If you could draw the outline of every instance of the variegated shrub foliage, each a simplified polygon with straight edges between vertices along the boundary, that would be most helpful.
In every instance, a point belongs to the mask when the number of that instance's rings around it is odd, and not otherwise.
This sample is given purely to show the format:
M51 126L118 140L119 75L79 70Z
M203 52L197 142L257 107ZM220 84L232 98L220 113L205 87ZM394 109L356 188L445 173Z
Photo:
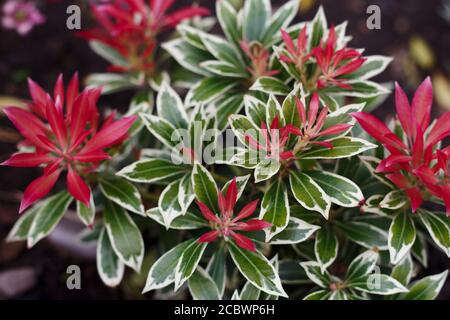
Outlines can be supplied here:
M227 0L215 3L219 34L209 32L211 18L196 18L177 24L175 35L161 46L173 59L167 72L147 64L145 70L133 70L120 48L90 39L94 49L114 65L124 66L118 73L91 76L90 83L106 85L107 92L136 86L136 79L145 79L130 106L128 116L139 115L122 147L110 152L113 157L98 167L96 177L89 180L92 193L89 207L78 198L76 209L81 220L93 228L84 235L84 241L97 241L97 265L100 276L107 286L117 286L124 276L125 266L148 274L143 293L154 291L156 296L183 298L188 292L195 299L327 299L432 299L436 298L447 276L447 271L417 280L417 273L428 266L428 246L436 247L450 258L450 219L439 209L450 206L449 148L443 148L437 143L450 133L448 112L427 129L432 100L431 85L425 80L410 104L400 87L396 88L397 119L388 126L374 122L363 112L371 112L390 92L390 87L369 80L384 71L392 59L380 55L364 56L363 50L350 48L345 22L334 26L327 22L324 10L320 8L313 20L292 24L298 12L299 0L287 1L275 11L269 0L245 0L242 8L236 8ZM49 234L61 218L76 195L63 192L36 204L21 217L10 234L10 240L27 240L30 246Z

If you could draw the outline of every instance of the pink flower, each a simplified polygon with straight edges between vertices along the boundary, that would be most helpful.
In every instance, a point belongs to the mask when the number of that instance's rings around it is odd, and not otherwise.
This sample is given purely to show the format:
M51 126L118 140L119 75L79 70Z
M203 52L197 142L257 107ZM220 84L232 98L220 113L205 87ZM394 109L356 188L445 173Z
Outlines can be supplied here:
M41 24L45 22L45 18L36 7L34 3L30 2L26 2L17 0L8 0L3 6L3 11L2 24L4 28L9 29L16 30L21 36L28 34L32 30L35 25Z
M241 223L241 220L247 218L253 214L257 207L259 200L255 200L247 204L233 219L233 212L237 199L237 185L235 177L229 186L225 197L219 190L218 195L218 202L220 213L220 217L213 213L207 205L199 201L197 203L203 216L209 221L211 226L214 230L203 234L198 240L199 243L216 241L217 237L232 238L238 246L246 250L255 251L255 244L247 237L235 231L242 231L246 232L251 231L261 230L272 225L271 223L258 219L251 219Z
M110 158L104 149L122 142L127 136L128 130L135 120L135 116L127 117L114 121L114 112L105 120L102 127L98 128L99 113L96 105L102 89L86 89L79 94L78 89L79 83L77 74L75 74L69 84L65 93L62 74L57 80L52 97L33 81L29 78L28 82L32 101L29 105L29 111L16 107L6 107L4 112L26 139L22 144L33 148L34 152L20 152L13 155L7 160L1 164L16 167L30 167L43 166L44 174L35 180L26 188L20 207L20 213L51 191L62 171L67 168L67 188L74 198L89 206L90 198L90 189L80 176L91 172L97 168L100 162Z
M377 168L377 172L384 172L388 178L399 188L405 190L410 200L413 212L422 204L426 191L443 200L447 209L447 214L450 214L450 186L449 163L449 148L442 150L435 150L438 143L450 135L450 110L445 113L429 128L432 99L432 86L429 76L423 82L416 91L411 104L401 87L396 83L395 93L397 117L405 134L404 140L395 134L383 123L372 115L362 112L352 114L366 132L378 141L390 152L389 156L381 161ZM432 164L434 159L437 164Z

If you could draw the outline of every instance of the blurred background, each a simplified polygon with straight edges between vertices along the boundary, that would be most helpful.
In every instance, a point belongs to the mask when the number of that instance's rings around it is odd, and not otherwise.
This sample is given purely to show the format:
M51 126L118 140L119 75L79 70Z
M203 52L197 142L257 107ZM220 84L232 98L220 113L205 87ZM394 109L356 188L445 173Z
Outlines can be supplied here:
M432 77L434 93L434 117L450 108L450 0L413 0L403 1L381 0L303 0L296 21L310 20L319 6L323 4L329 24L337 24L348 19L348 34L353 36L352 47L366 48L366 55L381 54L394 57L394 62L375 80L379 82L398 81L410 96L417 85L428 75ZM140 276L129 272L119 288L111 289L104 286L97 274L95 262L95 246L82 244L77 238L82 228L71 215L67 215L51 235L29 251L23 242L7 243L4 240L18 217L18 205L26 185L40 173L36 170L18 169L0 166L0 299L16 298L21 299L64 299L91 298L106 299L147 298L140 294L146 274L145 269ZM75 32L66 28L66 7L77 3L82 9L82 29L88 28L92 22L86 1L43 0L37 1L28 0L41 12L36 25L29 30L14 30L2 19L0 23L0 162L4 160L13 152L20 137L3 114L2 107L23 104L22 100L29 98L26 80L29 76L50 92L59 73L64 73L66 80L77 70L82 78L93 72L103 72L108 64L92 52L85 41L75 36ZM438 273L450 267L450 262L442 253L430 248L428 275ZM66 286L67 267L73 264L79 265L82 271L82 290L68 290ZM374 4L381 8L381 30L368 30L366 26L367 7ZM127 106L131 96L126 93L102 98L101 104L119 109ZM394 104L392 95L374 112L381 118L394 113ZM447 279L447 284L441 292L440 299L450 299L450 283ZM200 5L211 8L213 13L215 0L196 0ZM193 1L177 0L175 7L181 7ZM282 4L284 0L271 0L274 7ZM8 1L0 0L0 9ZM6 14L1 10L0 16ZM234 0L237 4L242 0Z

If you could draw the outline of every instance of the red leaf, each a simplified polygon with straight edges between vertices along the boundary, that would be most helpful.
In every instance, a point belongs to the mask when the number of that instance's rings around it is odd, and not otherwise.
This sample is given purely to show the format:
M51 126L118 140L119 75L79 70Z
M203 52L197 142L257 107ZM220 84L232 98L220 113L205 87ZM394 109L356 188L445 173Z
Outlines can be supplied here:
M90 189L77 173L73 169L70 165L68 168L67 181L67 185L69 193L76 199L81 202L88 207L90 206Z
M234 233L236 232L231 231L230 233L233 238L238 246L246 250L252 251L254 252L256 251L255 246L255 244L248 238L240 234Z
M54 104L50 102L46 107L46 115L49 123L61 147L65 149L67 145L67 137L66 126L64 120L63 114L56 108Z
M233 222L235 222L246 218L253 214L257 207L259 202L259 200L258 199L251 202L245 206L233 220Z
M426 145L429 146L434 146L435 144L443 139L449 135L450 135L450 111L448 111L442 115L436 122L434 126L430 132L427 138L427 142Z
M218 201L219 209L222 215L225 215L226 213L226 201L224 196L222 192L220 190L218 193Z
M59 101L61 102L61 106L63 105L64 101L64 90L63 75L61 74L59 75L54 88L54 101L60 100ZM61 108L60 112L64 111Z
M396 81L395 86L395 102L397 115L402 127L407 135L411 139L413 136L414 124L412 118L411 110L408 99L405 93Z
M79 86L79 84L78 73L75 73L72 78L68 86L66 96L66 114L69 119L71 116L73 105L76 98L78 94Z
M1 165L16 167L35 167L47 162L54 160L55 159L45 154L31 153L17 153L12 155L9 159L0 164Z
M79 154L81 155L96 150L102 149L110 146L115 144L119 140L123 138L127 133L129 129L137 118L137 116L132 116L126 117L114 122L110 125L105 128L102 128L83 148Z
M410 200L411 206L412 211L415 212L421 205L423 201L420 191L417 187L413 187L415 188L410 188L405 190L405 191L407 195Z
M79 156L81 155L78 155L74 156L74 160L86 163L91 162L97 162L109 159L111 158L111 156L105 152L98 150L100 151L95 151Z
M196 201L197 204L201 212L205 219L212 222L219 223L221 222L219 218L213 213L211 211L205 204L199 201Z
M42 146L38 138L37 140L37 135L46 135L46 128L44 123L32 113L28 111L15 107L8 107L4 109L4 112L10 120L14 125L26 139L30 141L37 146Z
M378 141L383 144L389 149L389 147L395 149L403 148L404 146L403 142L396 136L392 132L386 125L373 115L363 112L354 112L350 114L358 121L358 122L365 131L374 138Z
M249 231L255 231L264 229L268 227L272 226L272 224L266 221L258 219L254 219L239 223L238 224L234 229L233 227L234 230Z
M31 96L34 103L31 106L32 110L37 114L42 117L45 118L45 107L47 100L47 93L36 83L32 80L33 79L28 78L28 85Z
M322 131L316 135L316 137L321 136L331 135L338 134L352 127L352 125L348 124L336 124Z
M198 242L203 243L207 243L212 242L216 240L219 234L219 231L215 230L204 233L202 236L199 237Z
M430 114L433 100L433 91L430 77L427 77L421 84L417 89L414 95L412 102L412 111L416 119L421 126L423 132L428 126L430 118Z
M317 93L314 93L314 94L311 99L309 106L308 115L308 127L310 130L313 126L316 120L317 115L319 106L319 97Z
M231 213L233 210L237 200L237 192L238 194L237 187L236 178L233 178L233 179L228 188L226 194L225 199L226 207L225 205L225 210L227 213Z
M51 174L42 176L36 179L29 184L26 189L20 206L19 213L21 213L38 200L42 198L49 193L55 184L60 174L60 170L56 170Z
M196 16L202 16L209 15L210 11L207 9L203 7L187 7L189 8L184 8L177 11L171 14L166 16L163 20L163 26L175 27L177 24L183 20Z

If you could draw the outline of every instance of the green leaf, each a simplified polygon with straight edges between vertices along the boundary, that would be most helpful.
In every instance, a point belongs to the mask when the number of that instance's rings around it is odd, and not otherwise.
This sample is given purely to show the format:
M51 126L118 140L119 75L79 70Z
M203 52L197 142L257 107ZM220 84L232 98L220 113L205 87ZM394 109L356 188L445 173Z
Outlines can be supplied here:
M384 274L374 273L375 274L366 275L352 281L351 283L347 283L348 286L354 289L368 293L372 294L383 295L391 295L404 292L408 292L408 289L403 286L402 284L393 278Z
M98 87L102 87L102 94L105 95L124 90L134 87L138 85L138 81L126 74L108 73L95 73L89 75L86 79L86 84L89 86Z
M125 209L131 211L140 215L145 216L144 209L139 191L137 189L134 185L124 179L117 177L108 177L100 180L100 189L105 197L114 202Z
M298 261L294 260L289 260L279 260L279 275L281 279L282 283L289 284L310 284L311 282L304 270L304 269L299 266Z
M151 115L141 113L140 116L147 128L152 134L154 136L160 141L168 147L176 150L177 146L179 146L182 141L182 138L178 130L169 122L159 117Z
M203 167L200 163L195 163L192 173L192 183L194 192L196 196L197 200L207 205L211 209L213 213L219 212L218 207L218 191L217 186L212 176L207 169Z
M414 283L407 294L401 296L400 299L407 300L434 300L438 295L442 288L444 284L448 274L448 270L445 270L444 272L426 277L419 280Z
M388 248L387 243L387 238L388 236L386 232L379 228L364 222L346 222L334 221L335 225L351 240L364 247L368 249L378 248L380 250L385 250Z
M242 195L244 191L248 181L250 177L250 174L243 176L237 176L235 177L236 181L237 189L238 190L237 195L236 201L238 201ZM222 189L221 192L225 195L227 191L229 186L233 180L234 179L232 179L225 184Z
M318 290L307 295L302 299L305 300L327 300L331 295L331 291L327 290Z
M22 241L27 239L33 221L36 215L43 203L39 202L20 216L9 233L6 239L7 243L8 242Z
M160 159L148 159L138 161L124 168L117 173L117 175L125 178L131 181L141 183L151 183L169 178L171 177L180 176L186 172L186 166L178 165L166 160Z
M255 184L269 179L279 172L279 170L281 165L279 161L277 159L271 158L265 158L256 165L254 173L255 180Z
M324 226L317 232L316 236L314 249L316 258L319 263L323 269L327 269L335 260L337 256L338 252L339 243L337 238L332 228Z
M249 0L244 3L244 13L242 22L243 24L243 33L244 39L248 42L257 41L261 42L265 30L271 14L271 7L270 0Z
M189 290L194 300L219 300L220 296L219 291L215 283L209 274L205 270L198 266L197 269L188 280L188 284Z
M445 252L448 257L450 257L450 227L448 221L449 217L439 215L439 214L427 211L428 210L419 209L418 212L420 219L425 226L434 242Z
M396 190L389 192L380 203L379 206L382 208L392 210L397 210L407 205L408 205L409 201L405 194L402 190Z
M9 242L20 241L27 240L28 234L30 231L31 225L36 214L39 210L42 203L38 203L21 215L19 217L6 238L6 241Z
M31 225L28 236L28 248L32 247L39 241L48 235L56 226L62 218L73 199L71 195L67 191L63 191L47 199L43 205L39 209L36 213Z
M182 216L175 218L170 225L170 229L183 230L190 230L197 229L205 227L209 227L206 221L193 213L188 211ZM147 211L147 216L166 228L164 220L158 207L156 207Z
M97 54L107 61L113 65L125 67L129 67L129 63L126 58L121 55L116 49L101 42L94 40L90 41L89 40L89 45L92 50Z
M269 294L286 297L288 297L281 285L281 281L275 268L265 256L257 250L255 252L243 249L237 246L233 241L228 242L228 246L231 257L242 275L253 285L257 288Z
M176 128L180 128L187 129L188 125L188 117L182 101L178 94L174 91L166 81L164 81L161 86L157 96L157 100L156 103L158 116L166 120L172 124Z
M268 128L270 128L272 122L278 115L279 122L279 126L281 127L285 125L285 121L283 111L281 107L281 106L276 98L273 94L270 94L266 104L266 123Z
M290 214L287 190L286 186L281 179L278 179L273 182L263 196L259 218L272 223L271 227L264 230L266 237L266 242L285 229L288 224Z
M331 281L330 274L325 270L321 267L321 264L315 261L309 261L307 262L301 262L300 265L305 271L309 279L319 286L323 288L328 288L329 284Z
M364 62L362 66L355 71L349 74L343 76L343 78L363 80L369 79L379 74L384 71L389 64L393 59L393 58L380 55L373 55L371 56L365 56L366 61Z
M97 269L101 279L106 286L112 287L116 287L122 280L124 273L124 266L123 262L119 260L113 249L110 241L108 237L104 228L101 231L99 239L97 245Z
M403 259L399 261L399 263L394 266L391 272L391 277L392 277L401 283L402 285L407 286L409 283L413 275L413 262L410 254L407 254Z
M178 197L178 201L183 211L183 215L185 214L188 208L191 204L195 197L193 190L192 184L191 175L192 174L188 173L180 180L179 184Z
M223 77L219 76L212 76L205 78L192 87L187 94L185 101L187 106L195 105L199 103L203 103L206 104L213 101L237 85L237 82L233 79Z
M271 239L270 243L274 245L294 244L302 242L308 239L313 233L317 231L320 227L310 224L298 218L290 217L289 222L286 228Z
M223 131L228 125L228 121L230 116L234 114L238 114L241 110L243 106L243 99L242 95L238 94L233 94L233 95L222 101L217 105L217 119L218 123L217 126L219 131Z
M126 211L121 207L110 201L106 201L104 211L104 222L111 243L115 253L124 264L132 268L137 272L140 272L142 262L144 253L144 243L139 229Z
M198 48L192 45L185 40L180 38L166 42L162 44L162 48L166 50L181 66L188 70L201 75L209 77L210 73L199 66L204 61L211 60L212 56L209 52Z
M313 145L309 150L302 153L300 155L302 159L332 159L347 158L359 154L363 152L377 147L377 146L362 139L350 137L343 137L328 141L333 144L333 148L331 149L317 145Z
M274 14L271 18L269 23L266 29L263 34L261 42L266 46L273 44L277 40L273 37L278 33L280 29L285 29L291 22L294 18L298 11L298 6L299 8L300 1L296 0L291 0L280 6L278 10Z
M404 210L397 214L392 221L389 230L388 244L390 256L390 260L392 264L396 265L410 250L414 243L416 236L416 229L412 219L409 211Z
M92 192L92 190L90 190L90 204L88 208L86 205L79 201L76 202L77 214L79 218L86 226L91 227L92 227L95 219L95 214L96 212L94 200L94 196Z
M305 208L309 210L318 212L328 219L328 216L331 205L331 201L328 195L324 191L312 178L305 174L300 172L296 173L295 171L291 170L289 175L289 179L291 187L292 192L296 200Z
M300 99L300 100L304 100L305 93L303 92L303 88L301 84L296 84L293 90L289 94L283 101L282 106L282 112L284 116L286 124L292 124L297 127L300 127L301 123L300 117L297 108L296 101L296 97Z
M188 24L180 24L182 23L178 24L176 28L184 40L185 40L191 45L195 47L204 51L208 51L207 50L203 43L200 34L204 32L203 31L195 27L193 27Z
M246 73L245 69L240 69L238 68L234 65L228 62L213 60L209 60L211 61L206 61L201 63L201 67L216 75L224 77L241 78L247 78L248 74Z
M260 128L262 123L266 120L266 105L260 100L254 97L249 95L245 95L244 97L245 113L248 118L247 118L252 124L254 128Z
M175 281L175 269L180 259L182 254L186 248L196 241L195 239L192 239L181 243L177 245L160 257L152 266L149 271L146 282L145 288L143 289L143 293L149 292L149 291L166 287Z
M261 292L258 288L253 285L248 281L247 281L242 290L240 294L240 300L257 300L260 298Z
M242 144L247 145L248 144L245 138L246 135L250 135L252 137L257 141L261 141L261 135L259 129L245 116L241 115L231 115L229 118L229 123L234 133Z
M171 183L164 189L159 198L158 205L159 211L162 216L166 229L169 229L173 220L177 219L176 218L185 214L187 208L184 208L180 205L178 197L179 191L180 181L178 180Z
M218 289L220 298L223 296L225 288L226 282L226 257L224 249L224 246L221 245L216 252L209 262L207 270L211 277L215 283Z
M280 80L276 78L267 76L264 76L257 79L250 88L250 90L259 91L261 91L268 94L281 95L285 96L289 94L290 92L289 86L288 86L283 82Z
M203 43L209 52L218 60L223 61L231 65L239 68L243 68L245 67L239 54L237 50L224 39L220 37L211 34L205 33L199 33Z
M423 234L417 232L416 240L413 245L411 249L411 252L418 261L426 268L427 268L428 264L428 260L427 247L426 240Z
M378 252L374 250L368 250L358 255L350 264L347 270L346 275L346 282L351 282L354 280L370 274L374 269L378 260L379 256Z
M216 6L216 14L220 25L223 31L227 38L233 42L237 46L239 46L239 42L242 36L241 35L238 28L237 13L233 6L226 0L217 1Z
M336 96L343 96L363 98L371 98L375 97L389 93L389 90L383 86L377 83L371 81L363 80L362 81L356 80L353 80L345 82L352 87L352 90L349 90L338 87L332 87L324 89L321 92L332 94Z
M196 269L205 249L206 249L208 243L199 243L198 241L194 241L185 248L181 256L178 261L177 265L175 269L175 291L177 291L185 281L189 279Z
M360 204L364 197L360 189L354 182L349 179L339 175L325 171L307 171L306 174L313 179L330 198L331 202L339 205L345 207L356 207Z
M324 11L322 6L320 6L315 16L311 22L312 24L312 30L310 38L310 43L309 48L311 49L319 45L321 40L324 35L326 30L327 30L327 21L325 16Z

